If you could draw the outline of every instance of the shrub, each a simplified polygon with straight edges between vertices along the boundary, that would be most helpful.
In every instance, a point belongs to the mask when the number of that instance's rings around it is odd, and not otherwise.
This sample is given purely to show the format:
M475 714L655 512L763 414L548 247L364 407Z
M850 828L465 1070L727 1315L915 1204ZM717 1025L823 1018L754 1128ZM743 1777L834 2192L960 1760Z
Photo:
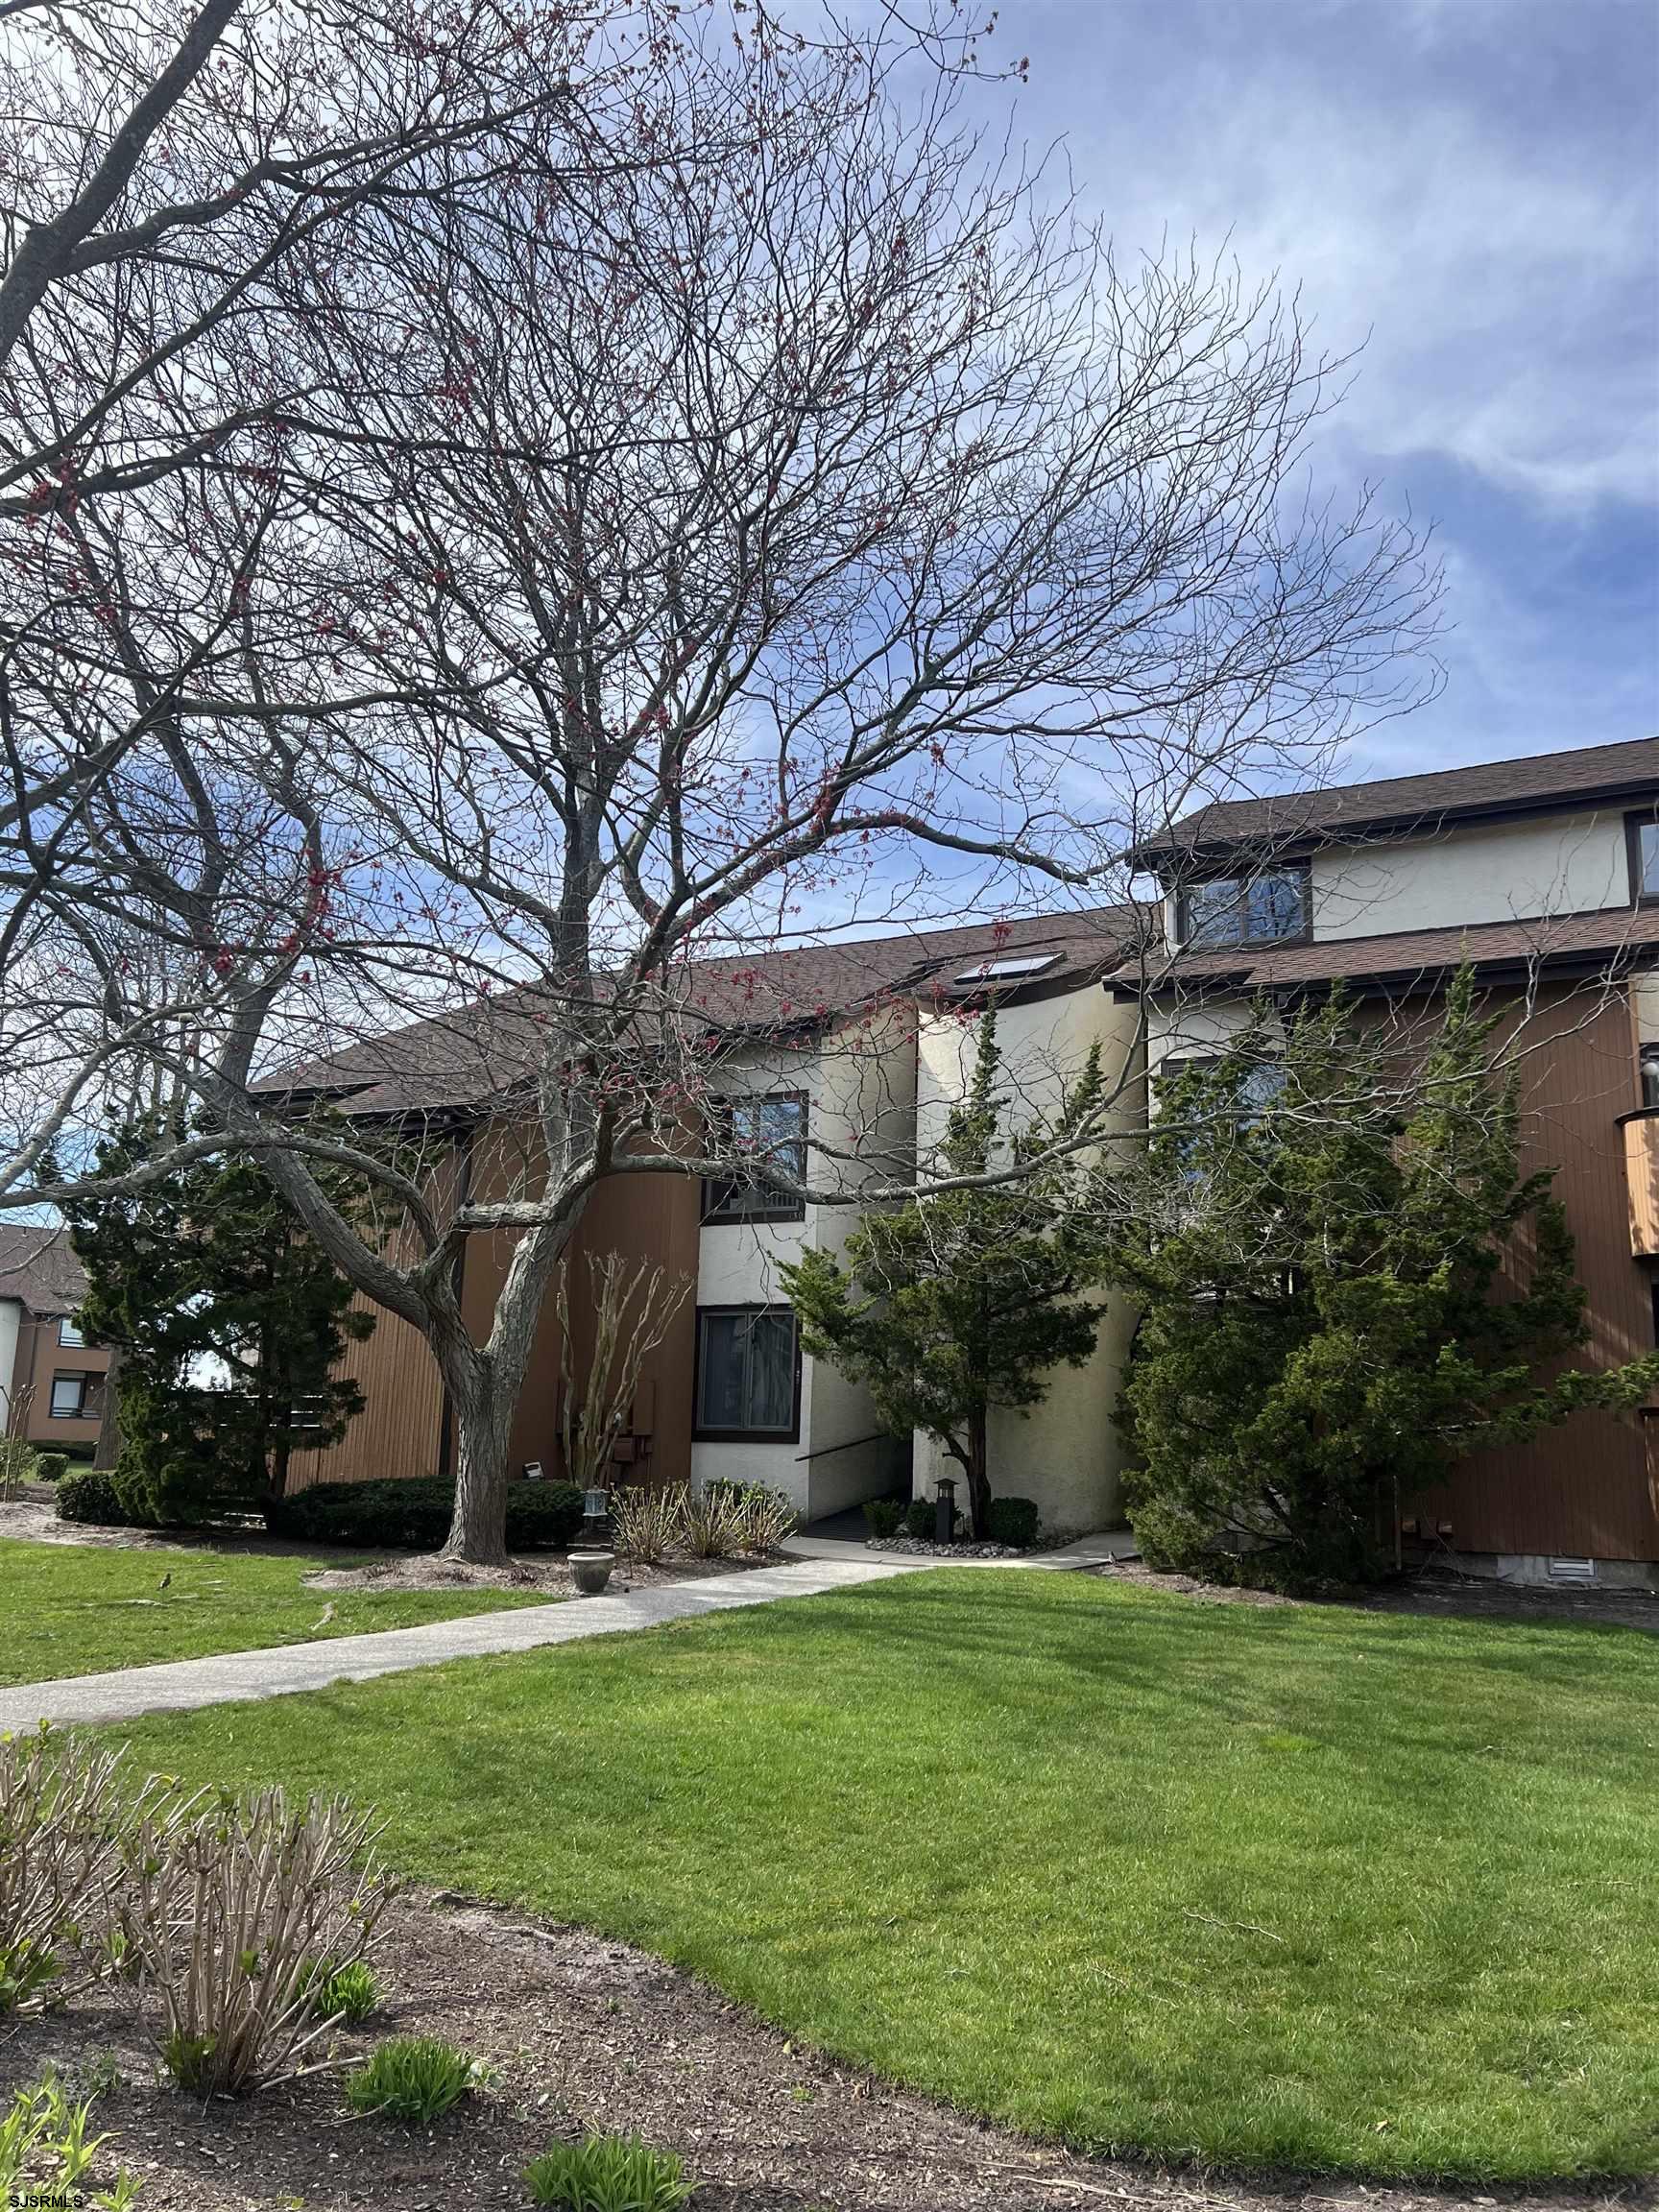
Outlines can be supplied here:
M113 1527L133 1526L108 1471L88 1470L83 1473L65 1476L58 1482L55 1505L57 1517L69 1522Z
M295 1540L346 1547L435 1550L446 1540L453 1513L453 1485L446 1481L422 1478L313 1485L287 1497L268 1501L264 1507L265 1524L272 1534ZM506 1526L509 1550L565 1550L580 1532L583 1516L582 1494L569 1484L517 1482L509 1488Z
M581 1534L584 1518L583 1491L568 1483L518 1482L509 1487L506 1519L506 1534L509 1551L566 1550Z
M708 1483L699 1491L687 1493L685 1514L685 1545L693 1556L700 1558L725 1558L736 1555L744 1547L744 1527L742 1511L735 1485L728 1483Z
M456 2047L437 2038L401 2036L385 2039L349 2078L347 2087L348 2103L356 2114L428 2124L452 2108L467 2093L488 2082L488 2069Z
M878 1540L886 1540L895 1537L905 1523L907 1508L903 1502L893 1499L877 1499L866 1503L863 1509L867 1527L871 1537Z
M21 2202L84 2204L90 2212L130 2212L141 2184L127 2169L119 2169L112 2188L85 2197L83 2187L85 2176L108 2135L89 2135L88 2127L94 2098L72 2104L55 2076L48 2072L37 2083L15 2091L10 2108L0 2115L0 2203Z
M799 1520L792 1503L784 1492L757 1483L742 1486L734 1500L742 1550L763 1555L777 1551L796 1527Z
M116 1780L122 1751L100 1748L43 1730L31 1738L0 1737L0 2015L40 2008L61 1984L63 1953L81 1950L90 1929L106 1922L123 1819Z
M376 2010L380 1995L378 1981L366 1960L358 1960L338 1967L329 1959L317 1961L301 1983L310 1997L313 2011L322 2017L354 2027Z
M68 1453L58 1451L39 1453L36 1460L35 1473L36 1479L56 1483L65 1477L69 1464Z
M397 1885L373 1857L374 1817L341 1799L310 1798L297 1808L274 1788L244 1801L210 1790L138 1820L125 1841L127 1883L119 1907L120 1932L134 1954L142 1988L160 2002L154 2027L166 2068L180 2087L201 2096L232 2095L289 2076L311 2042L331 2023L319 2015L314 1991L319 1959L340 1974L373 1948L379 1919Z
M905 1532L914 1539L928 1541L934 1537L937 1522L937 1511L935 1502L927 1499L918 1499L911 1502L904 1513Z
M655 1487L630 1487L616 1490L612 1497L612 1511L617 1551L641 1565L658 1565L677 1544L684 1542L687 1490L684 1483Z
M987 1528L989 1541L1001 1545L1020 1548L1026 1548L1035 1540L1040 1523L1039 1509L1035 1503L1027 1498L1013 1496L993 1499L988 1510Z
M218 1448L210 1436L189 1438L168 1452L153 1444L144 1450L129 1440L109 1476L125 1524L135 1527L186 1528L202 1527L249 1506L247 1476L239 1480L222 1465Z
M674 2212L688 2201L694 2189L679 2155L653 2148L637 2137L589 2135L578 2145L556 2144L525 2168L524 2177L534 2203L540 2207L563 2208L563 2212Z

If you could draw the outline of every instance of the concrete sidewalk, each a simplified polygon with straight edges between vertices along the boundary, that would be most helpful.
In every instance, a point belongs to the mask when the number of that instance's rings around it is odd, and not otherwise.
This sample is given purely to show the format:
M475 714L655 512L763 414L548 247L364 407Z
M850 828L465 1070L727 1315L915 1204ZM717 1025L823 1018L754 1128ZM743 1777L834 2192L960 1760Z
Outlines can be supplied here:
M525 1650L654 1626L661 1623L862 1585L926 1569L930 1559L867 1555L861 1561L808 1559L633 1592L454 1619L414 1627L237 1652L0 1689L0 1731L32 1730L41 1723L95 1723L130 1719L145 1714L284 1695L475 1656Z
M112 1723L149 1714L290 1695L475 1656L528 1650L797 1598L814 1596L950 1565L1058 1571L1081 1570L1134 1553L1134 1538L1124 1530L1083 1539L1063 1549L1015 1559L946 1560L936 1556L872 1552L863 1544L839 1537L790 1539L785 1564L614 1595L448 1620L421 1626L230 1653L0 1689L0 1732L31 1730L41 1724Z

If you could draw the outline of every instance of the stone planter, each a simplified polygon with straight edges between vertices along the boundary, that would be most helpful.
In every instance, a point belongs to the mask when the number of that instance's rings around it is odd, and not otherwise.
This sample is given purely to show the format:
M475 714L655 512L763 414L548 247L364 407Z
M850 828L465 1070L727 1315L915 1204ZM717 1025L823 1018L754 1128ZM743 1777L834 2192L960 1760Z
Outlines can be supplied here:
M599 1595L606 1588L614 1565L613 1551L591 1549L574 1549L568 1554L568 1563L576 1588L583 1595Z

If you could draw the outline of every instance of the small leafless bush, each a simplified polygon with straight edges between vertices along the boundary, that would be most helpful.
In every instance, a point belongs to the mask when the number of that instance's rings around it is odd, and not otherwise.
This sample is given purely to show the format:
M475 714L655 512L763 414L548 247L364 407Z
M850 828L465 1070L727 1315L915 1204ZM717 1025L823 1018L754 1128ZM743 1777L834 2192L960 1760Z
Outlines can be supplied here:
M621 1555L641 1565L658 1565L671 1551L686 1541L687 1486L683 1483L651 1488L632 1487L615 1491L612 1498L612 1511L617 1551Z
M685 1540L687 1550L697 1558L724 1558L735 1556L746 1548L744 1520L739 1493L730 1484L714 1482L687 1494L685 1508Z
M91 1954L91 1939L107 1926L123 1820L117 1780L122 1751L100 1748L43 1730L30 1738L0 1738L0 2015L37 2008L63 1989L65 1953Z
M0 1420L9 1420L16 1432L0 1433L0 1502L11 1503L15 1499L22 1484L36 1477L37 1453L25 1434L34 1396L34 1384L23 1384L8 1401L4 1392L0 1392Z
M203 2096L237 2094L300 2073L307 2049L339 2016L317 2013L315 1962L325 1959L335 1975L369 1954L397 1882L376 1859L374 1815L341 1799L310 1798L297 1807L275 1788L241 1801L227 1792L204 1792L180 1811L135 1823L126 1855L130 1882L122 1902L122 1932L138 1960L139 1986L164 2063L178 2086Z
M777 1551L798 1525L798 1516L787 1496L782 1491L753 1483L739 1493L736 1501L741 1529L741 1548L746 1551L764 1555Z

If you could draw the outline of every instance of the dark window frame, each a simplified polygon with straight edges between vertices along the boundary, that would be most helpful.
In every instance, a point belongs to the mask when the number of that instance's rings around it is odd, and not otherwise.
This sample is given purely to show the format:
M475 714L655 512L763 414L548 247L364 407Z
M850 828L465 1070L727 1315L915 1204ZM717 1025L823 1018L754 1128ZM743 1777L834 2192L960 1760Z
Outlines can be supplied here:
M63 1349L87 1349L85 1337L79 1328L72 1315L60 1315L57 1339L58 1347Z
M1659 839L1659 811L1627 813L1624 819L1629 896L1631 904L1636 907L1659 904L1659 891L1647 892L1644 890L1644 871L1642 861L1642 832L1645 828L1651 828Z
M1201 952L1276 945L1303 944L1312 942L1311 879L1310 862L1293 862L1252 870L1217 870L1185 878L1175 887L1177 947ZM1271 876L1299 879L1301 926L1297 931L1272 936L1240 935L1223 939L1193 937L1191 926L1191 892L1204 886L1221 883L1237 883L1242 893L1251 883Z
M799 1320L790 1305L757 1302L699 1305L694 1310L693 1442L763 1443L799 1442L803 1385L803 1359ZM709 1318L783 1312L790 1317L792 1341L791 1417L787 1429L705 1427L702 1422L705 1359L705 1323Z
M762 1181L735 1173L701 1179L700 1222L705 1227L762 1223L791 1223L805 1220L805 1201L780 1190L768 1199ZM730 1094L710 1101L708 1113L726 1121L728 1138L733 1111L743 1106L790 1102L800 1107L799 1136L788 1141L799 1148L801 1179L805 1179L809 1114L808 1094L803 1090ZM743 1204L723 1204L722 1194L747 1192L751 1201Z
M48 1418L55 1420L89 1420L99 1416L87 1408L87 1400L92 1387L105 1379L98 1371L53 1370L48 1390ZM60 1411L56 1404L57 1388L60 1382L78 1382L81 1387L78 1406L74 1411Z

